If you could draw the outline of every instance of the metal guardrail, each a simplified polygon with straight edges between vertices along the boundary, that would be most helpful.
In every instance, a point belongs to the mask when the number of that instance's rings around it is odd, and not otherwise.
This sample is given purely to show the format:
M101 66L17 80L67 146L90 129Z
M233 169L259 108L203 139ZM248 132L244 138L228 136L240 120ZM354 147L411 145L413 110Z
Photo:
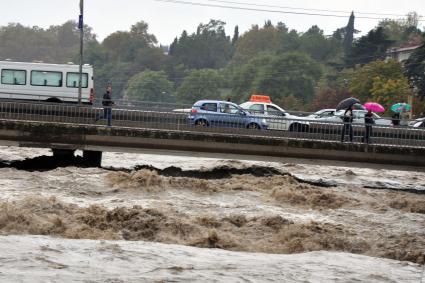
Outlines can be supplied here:
M112 110L112 127L121 127L147 128L216 133L238 135L260 136L274 138L297 139L332 142L341 142L341 135L344 124L340 122L328 122L305 118L295 119L290 119L283 117L268 117L252 115L214 114L207 113L207 117L197 116L187 112L170 111L152 111L131 109L115 106ZM34 121L56 123L68 123L84 125L106 126L106 120L95 121L96 115L102 115L104 108L88 105L79 106L71 104L4 101L0 101L0 119L11 120ZM376 144L394 147L425 147L425 128L401 127L373 125L370 142ZM361 143L365 134L365 124L352 124L353 134L353 142ZM263 123L267 125L267 129L255 129L251 123ZM196 123L200 119L205 119L208 123ZM344 141L349 141L348 132Z
M182 103L174 103L147 101L132 100L122 99L113 99L115 106L126 109L153 110L157 110L170 111L176 109L191 108L191 105ZM0 93L1 100L6 101L15 101L18 103L23 102L50 103L48 100L52 96L50 95L36 94L32 93L28 94L24 93L7 92L3 90ZM54 98L58 100L53 102L54 103L60 103L73 105L77 105L79 99L74 96L63 96L55 95ZM98 97L94 97L90 103L89 98L86 94L82 100L83 105L91 105L95 106L102 107L102 96Z

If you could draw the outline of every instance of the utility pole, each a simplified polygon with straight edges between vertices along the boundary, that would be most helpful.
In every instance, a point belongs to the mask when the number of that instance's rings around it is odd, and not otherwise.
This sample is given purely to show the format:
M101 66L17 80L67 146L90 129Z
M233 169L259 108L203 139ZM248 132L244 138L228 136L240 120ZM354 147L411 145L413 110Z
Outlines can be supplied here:
M82 76L83 62L83 35L84 37L83 29L84 23L83 19L84 9L84 0L80 0L80 13L79 18L78 27L80 31L80 53L79 76L78 95L78 102L79 106L81 104L82 94L82 80L83 74Z

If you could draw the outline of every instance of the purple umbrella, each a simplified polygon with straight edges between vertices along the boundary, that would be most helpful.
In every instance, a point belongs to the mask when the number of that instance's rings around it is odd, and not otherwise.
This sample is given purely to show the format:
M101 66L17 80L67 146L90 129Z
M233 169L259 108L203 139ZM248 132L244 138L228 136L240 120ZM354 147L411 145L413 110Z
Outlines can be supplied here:
M367 102L369 103L365 103L364 106L366 109L374 112L384 112L385 110L385 108L381 105L379 103L371 102Z

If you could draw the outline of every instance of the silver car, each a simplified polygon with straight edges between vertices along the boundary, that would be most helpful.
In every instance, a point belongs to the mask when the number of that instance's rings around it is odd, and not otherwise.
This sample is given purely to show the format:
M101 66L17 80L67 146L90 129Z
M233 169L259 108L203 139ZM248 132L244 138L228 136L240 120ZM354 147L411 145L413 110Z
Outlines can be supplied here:
M335 112L332 116L322 116L314 119L317 121L334 122L342 122L343 120L343 116L345 112L345 110L340 110ZM365 114L369 111L365 110L353 110L353 123L362 124L366 123L365 122L364 120ZM388 119L381 118L380 116L375 113L372 113L376 125L388 126L392 126L392 121Z

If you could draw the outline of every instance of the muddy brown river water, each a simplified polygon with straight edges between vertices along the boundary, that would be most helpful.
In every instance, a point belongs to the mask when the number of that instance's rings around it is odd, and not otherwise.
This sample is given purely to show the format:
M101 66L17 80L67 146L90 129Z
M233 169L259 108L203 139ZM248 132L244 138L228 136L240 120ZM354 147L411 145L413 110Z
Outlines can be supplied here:
M17 161L51 155L50 150L0 147L0 158L3 165L0 174L0 282L184 282L188 281L237 282L261 282L265 281L288 282L420 282L424 280L425 242L425 172L416 168L399 168L395 166L367 166L290 159L273 162L144 154L104 153L103 168L60 167L48 170L17 169L13 166Z

